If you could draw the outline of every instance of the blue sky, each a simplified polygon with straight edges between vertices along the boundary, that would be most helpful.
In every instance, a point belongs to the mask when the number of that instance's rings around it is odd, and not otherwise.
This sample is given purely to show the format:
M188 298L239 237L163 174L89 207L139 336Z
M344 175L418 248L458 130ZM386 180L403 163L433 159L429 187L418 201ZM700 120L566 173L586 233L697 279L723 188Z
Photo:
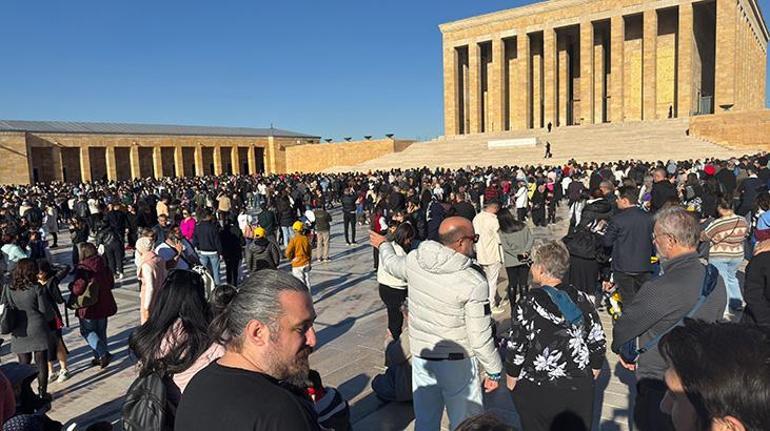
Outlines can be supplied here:
M430 138L442 132L443 119L440 23L532 2L508 0L296 0L290 1L220 0L215 2L194 0L142 0L120 1L88 0L3 0L0 10L4 20L0 28L0 119L137 122L260 127L273 126L337 139L391 133L404 137ZM770 0L758 0L765 15L770 14Z

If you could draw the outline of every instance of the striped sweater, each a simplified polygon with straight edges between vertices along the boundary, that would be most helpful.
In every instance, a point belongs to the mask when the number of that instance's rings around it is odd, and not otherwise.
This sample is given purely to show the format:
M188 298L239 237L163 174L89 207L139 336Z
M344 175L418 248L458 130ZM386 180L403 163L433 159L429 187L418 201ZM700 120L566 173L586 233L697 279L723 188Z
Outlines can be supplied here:
M737 215L732 215L719 218L715 220L707 226L703 233L703 239L710 242L709 259L715 258L731 259L744 257L744 240L748 233L748 223L744 217Z

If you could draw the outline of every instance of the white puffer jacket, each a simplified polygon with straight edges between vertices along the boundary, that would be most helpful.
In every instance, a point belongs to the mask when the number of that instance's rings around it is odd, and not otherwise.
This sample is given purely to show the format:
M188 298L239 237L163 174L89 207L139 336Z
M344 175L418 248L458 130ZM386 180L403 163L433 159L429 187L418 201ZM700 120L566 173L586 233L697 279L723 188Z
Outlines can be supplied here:
M461 353L466 357L477 357L486 373L500 373L502 369L501 359L495 347L492 335L492 322L488 299L489 288L485 276L478 270L472 267L472 259L433 241L423 241L418 248L405 256L398 256L391 243L383 243L380 247L380 266L393 276L408 282L409 330L411 354L424 358L447 358L449 354Z

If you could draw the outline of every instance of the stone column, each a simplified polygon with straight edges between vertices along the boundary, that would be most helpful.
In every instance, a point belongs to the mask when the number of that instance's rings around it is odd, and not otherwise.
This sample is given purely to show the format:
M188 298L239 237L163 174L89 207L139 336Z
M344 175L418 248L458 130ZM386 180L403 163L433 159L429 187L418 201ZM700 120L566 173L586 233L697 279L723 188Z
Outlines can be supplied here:
M255 155L256 149L254 145L250 145L248 148L248 164L249 174L252 175L256 174L256 159Z
M569 74L568 62L570 61L568 54L566 37L559 37L557 36L557 71L556 75L557 79L557 101L556 108L557 112L556 117L557 120L553 126L566 126L567 122L568 98L567 93Z
M222 175L222 171L221 148L218 144L214 147L213 154L214 174L218 176L218 175Z
M237 145L233 145L231 148L230 160L231 158L232 172L234 176L240 174L240 159Z
M51 152L53 163L52 162L53 177L55 181L63 181L63 163L61 149L58 145L51 146Z
M675 117L683 117L690 116L693 109L693 49L694 39L693 16L693 8L692 3L686 2L681 2L678 8L678 42L677 47L678 51L677 78L677 97L675 113Z
M552 28L545 28L543 31L543 40L544 84L544 127L551 123L554 128L557 125L556 116L556 57L555 30Z
M89 147L87 146L81 146L79 149L80 161L81 181L91 181L91 169Z
M458 92L461 91L457 87L457 56L455 48L446 41L444 41L443 56L444 102L444 116L445 130L444 132L446 136L453 136L458 134L460 128L458 122L458 110L462 108L457 103Z
M492 59L491 70L488 78L489 112L488 117L491 121L487 126L487 132L497 132L504 130L504 111L503 107L504 101L504 90L504 77L505 47L502 39L497 37L492 40Z
M517 35L517 80L518 88L511 88L510 91L515 92L518 103L511 106L515 113L515 121L512 125L512 128L521 130L528 129L531 122L531 111L530 107L531 93L531 86L529 70L530 64L530 49L529 38L527 34L523 32Z
M117 173L115 151L115 146L109 145L105 147L105 160L107 177L109 181L117 181Z
M153 172L154 178L163 178L162 159L162 154L160 146L154 146L152 155L153 163Z
M481 55L478 43L473 42L468 45L469 59L469 98L467 102L469 105L469 110L470 133L477 133L481 132L481 73Z
M176 145L174 151L175 177L186 177L186 170L184 165L183 148L181 145Z
M594 54L593 43L594 39L593 30L593 24L589 21L580 22L580 110L581 124L593 124L595 120L593 109L594 105L594 91L593 87L594 79Z
M204 176L205 172L203 164L203 148L199 142L195 148L194 153L195 176Z
M132 179L136 179L141 177L141 173L139 155L139 147L134 143L130 148L129 156L130 160L130 165L131 175Z
M611 17L610 54L610 104L610 121L616 123L624 121L623 85L624 63L624 48L625 30L624 19L622 15L616 15Z
M656 119L656 64L657 58L656 53L657 31L657 13L655 9L648 9L643 12L643 78L642 102L643 106L642 115L642 120L652 120Z

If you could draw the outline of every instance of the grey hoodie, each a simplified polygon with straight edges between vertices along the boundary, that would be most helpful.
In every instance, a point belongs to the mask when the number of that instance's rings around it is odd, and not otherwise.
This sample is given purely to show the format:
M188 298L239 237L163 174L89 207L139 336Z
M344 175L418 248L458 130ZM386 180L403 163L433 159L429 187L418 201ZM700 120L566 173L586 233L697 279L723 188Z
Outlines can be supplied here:
M412 355L423 358L447 358L449 354L461 353L466 357L477 357L486 373L500 373L502 369L501 359L495 347L492 332L492 322L488 299L489 288L485 277L481 271L473 266L470 258L454 251L435 241L425 241L406 256L398 256L391 243L383 243L380 247L380 264L390 275L408 282L409 330L409 339Z

